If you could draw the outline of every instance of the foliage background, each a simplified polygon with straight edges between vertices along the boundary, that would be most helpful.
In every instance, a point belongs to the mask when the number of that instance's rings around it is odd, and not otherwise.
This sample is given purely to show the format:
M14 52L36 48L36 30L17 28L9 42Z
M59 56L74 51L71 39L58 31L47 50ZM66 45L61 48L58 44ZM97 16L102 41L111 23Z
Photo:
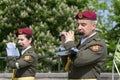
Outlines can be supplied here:
M108 47L108 56L106 64L103 67L103 71L106 72L111 72L112 68L112 62L116 45L117 42L120 36L120 11L119 0L110 0L108 1L112 4L108 5L107 6L106 0L58 0L0 0L0 37L1 35L0 42L0 55L1 57L5 57L5 43L11 41L16 42L15 36L14 34L16 29L24 27L30 27L33 31L34 32L35 50L39 55L40 57L38 67L37 65L38 72L40 72L57 71L58 61L56 56L54 56L56 51L58 50L60 42L59 41L58 36L60 31L65 30L67 31L73 29L75 32L77 25L74 19L75 14L79 11L86 10L92 10L97 12L98 16L98 22L97 29L100 36L105 40ZM1 71L4 68L5 71L5 69L7 65L5 60L1 59L0 63L5 67L0 67ZM105 16L107 10L109 12L106 18ZM51 58L49 58L43 59L45 55L45 57L47 56ZM61 71L64 71L62 66L61 65L62 69Z

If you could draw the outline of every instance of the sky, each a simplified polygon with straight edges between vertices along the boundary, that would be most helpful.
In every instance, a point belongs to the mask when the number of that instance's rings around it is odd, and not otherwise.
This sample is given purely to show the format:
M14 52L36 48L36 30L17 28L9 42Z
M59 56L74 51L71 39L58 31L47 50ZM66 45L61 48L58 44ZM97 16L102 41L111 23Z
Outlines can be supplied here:
M108 18L109 16L108 15L112 14L110 15L115 15L111 13L107 10L102 11L104 10L98 10L98 13L101 13L101 16L103 16L103 24L110 23L110 24L107 28L109 31L110 29L111 31L112 27L113 29L116 24L115 22L109 22ZM111 0L99 0L99 2L106 2L106 4L110 7L111 7L111 3L112 5Z

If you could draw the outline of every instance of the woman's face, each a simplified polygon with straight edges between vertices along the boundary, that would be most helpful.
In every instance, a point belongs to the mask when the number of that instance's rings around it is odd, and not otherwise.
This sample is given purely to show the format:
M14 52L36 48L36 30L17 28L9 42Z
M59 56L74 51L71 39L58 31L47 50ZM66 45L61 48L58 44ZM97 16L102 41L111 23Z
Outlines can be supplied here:
M18 37L18 45L24 49L31 45L32 38L28 39L28 37L27 39L25 34L20 34L22 35L18 35L17 39Z

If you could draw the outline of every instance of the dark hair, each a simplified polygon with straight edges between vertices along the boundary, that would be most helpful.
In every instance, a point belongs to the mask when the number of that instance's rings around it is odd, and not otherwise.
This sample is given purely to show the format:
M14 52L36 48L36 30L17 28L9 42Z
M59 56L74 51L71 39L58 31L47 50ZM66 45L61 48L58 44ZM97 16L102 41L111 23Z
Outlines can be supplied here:
M34 40L32 35L26 34L25 33L25 37L28 39L32 38L31 44L33 47L34 43Z

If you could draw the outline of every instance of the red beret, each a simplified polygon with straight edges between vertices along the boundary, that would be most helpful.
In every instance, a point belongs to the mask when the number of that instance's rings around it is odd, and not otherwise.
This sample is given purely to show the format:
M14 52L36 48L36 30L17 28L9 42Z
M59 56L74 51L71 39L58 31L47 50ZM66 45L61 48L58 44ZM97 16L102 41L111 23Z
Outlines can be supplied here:
M32 35L33 34L31 29L29 28L21 28L16 31L16 36L17 36L21 34L27 34Z
M85 19L96 20L97 18L97 16L95 12L89 11L82 11L84 12L80 12L76 14L75 19Z

